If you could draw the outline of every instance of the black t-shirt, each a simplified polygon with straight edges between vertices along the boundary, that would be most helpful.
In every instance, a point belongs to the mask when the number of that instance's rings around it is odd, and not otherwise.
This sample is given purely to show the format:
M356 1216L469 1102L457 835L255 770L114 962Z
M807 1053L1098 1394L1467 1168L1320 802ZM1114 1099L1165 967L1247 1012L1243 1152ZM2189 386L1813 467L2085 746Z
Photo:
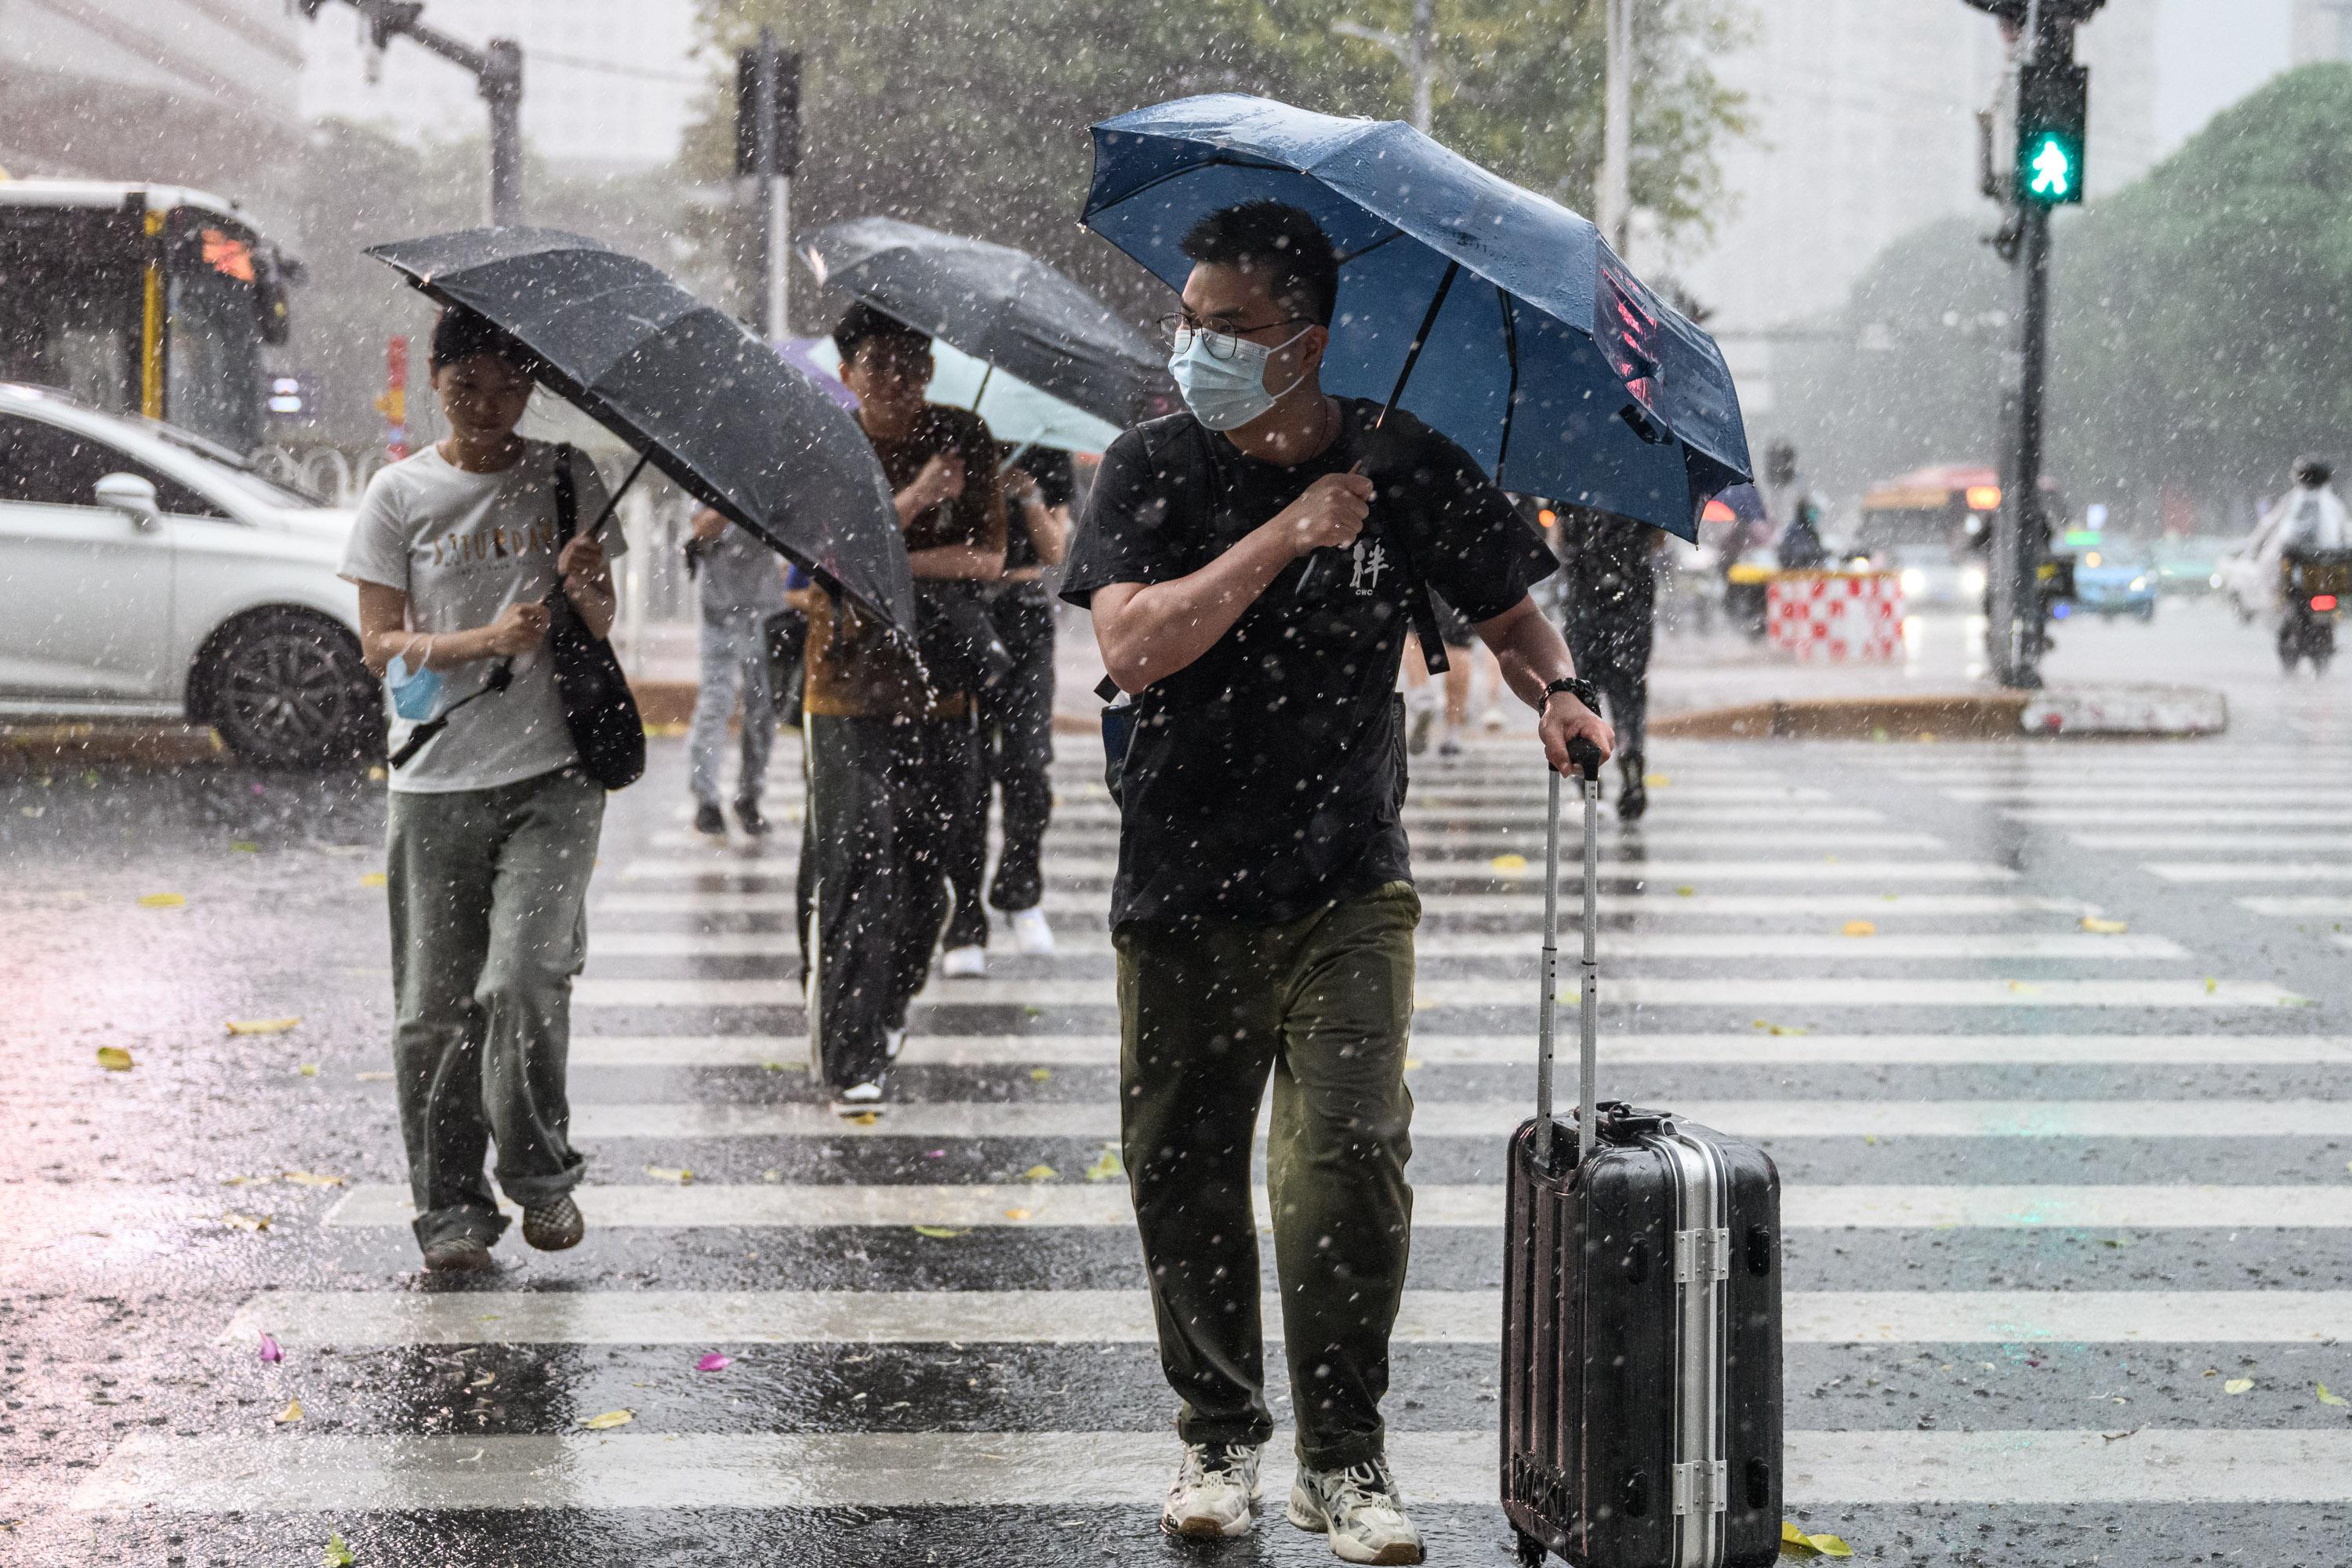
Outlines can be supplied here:
M1292 502L1316 479L1366 461L1377 492L1365 531L1315 604L1295 596L1303 564L1294 562L1200 659L1137 695L1134 731L1123 769L1122 835L1110 923L1209 919L1272 925L1411 875L1401 812L1406 776L1394 683L1410 623L1405 593L1414 573L1476 622L1506 612L1557 565L1542 541L1462 448L1402 411L1374 431L1377 405L1342 398L1342 434L1323 455L1286 468L1249 458L1181 413L1125 433L1106 453L1069 556L1062 596L1082 606L1105 584L1160 583L1196 573Z

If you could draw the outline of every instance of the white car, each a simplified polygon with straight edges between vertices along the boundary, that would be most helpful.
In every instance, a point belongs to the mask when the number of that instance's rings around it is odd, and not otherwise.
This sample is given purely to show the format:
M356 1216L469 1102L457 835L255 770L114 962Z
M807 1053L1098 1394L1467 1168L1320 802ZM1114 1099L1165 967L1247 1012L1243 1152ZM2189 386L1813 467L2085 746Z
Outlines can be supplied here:
M0 382L0 715L184 719L215 726L236 752L267 764L311 766L382 745L381 688L361 659L355 588L336 575L352 516L272 481L200 437L150 420L110 415L49 389Z

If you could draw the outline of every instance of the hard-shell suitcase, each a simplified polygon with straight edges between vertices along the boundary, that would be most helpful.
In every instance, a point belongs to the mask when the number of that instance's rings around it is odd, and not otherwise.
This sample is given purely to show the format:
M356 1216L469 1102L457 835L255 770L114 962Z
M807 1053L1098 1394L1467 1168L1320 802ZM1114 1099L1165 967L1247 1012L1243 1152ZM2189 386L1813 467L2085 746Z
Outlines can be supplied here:
M1733 1568L1773 1563L1780 1552L1782 1487L1781 1316L1779 1178L1762 1150L1664 1112L1595 1100L1598 752L1583 756L1584 837L1580 1105L1572 1136L1552 1118L1560 775L1550 777L1537 1116L1518 1129L1509 1148L1503 1333L1501 1489L1522 1563L1533 1568L1553 1552L1581 1568Z

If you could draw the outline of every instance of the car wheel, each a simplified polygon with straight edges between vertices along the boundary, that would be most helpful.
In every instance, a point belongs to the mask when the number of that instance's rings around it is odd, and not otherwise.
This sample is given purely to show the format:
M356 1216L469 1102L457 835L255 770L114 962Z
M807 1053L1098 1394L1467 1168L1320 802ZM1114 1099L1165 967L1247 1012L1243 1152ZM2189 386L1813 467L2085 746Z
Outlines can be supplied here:
M382 745L382 689L363 663L357 642L345 628L321 616L300 611L268 611L236 623L215 640L209 663L199 673L205 698L202 715L217 728L227 745L246 759L268 766L313 767L336 761L359 759Z

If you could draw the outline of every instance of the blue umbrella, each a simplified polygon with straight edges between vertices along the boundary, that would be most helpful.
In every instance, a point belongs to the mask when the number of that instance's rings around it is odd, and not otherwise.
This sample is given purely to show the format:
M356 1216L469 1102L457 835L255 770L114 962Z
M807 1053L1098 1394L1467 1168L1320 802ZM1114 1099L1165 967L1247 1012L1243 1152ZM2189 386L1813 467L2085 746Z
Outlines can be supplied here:
M1402 405L1465 447L1505 489L1609 510L1692 540L1706 500L1751 473L1734 382L1714 341L1643 286L1588 221L1550 200L1512 185L1402 122L1340 119L1243 94L1211 94L1142 109L1095 125L1096 166L1083 221L1175 289L1192 268L1178 245L1199 218L1240 202L1270 197L1311 212L1341 256L1335 335L1323 374L1328 391Z

